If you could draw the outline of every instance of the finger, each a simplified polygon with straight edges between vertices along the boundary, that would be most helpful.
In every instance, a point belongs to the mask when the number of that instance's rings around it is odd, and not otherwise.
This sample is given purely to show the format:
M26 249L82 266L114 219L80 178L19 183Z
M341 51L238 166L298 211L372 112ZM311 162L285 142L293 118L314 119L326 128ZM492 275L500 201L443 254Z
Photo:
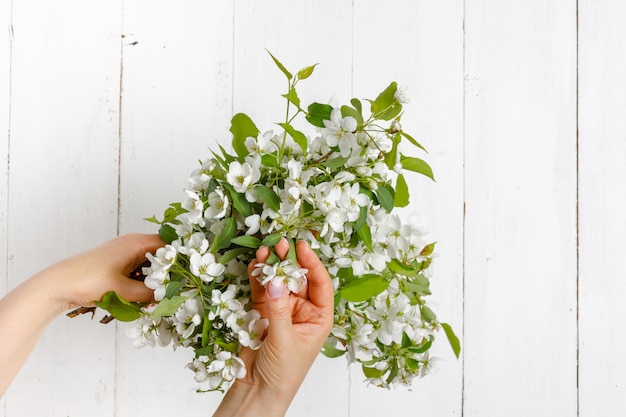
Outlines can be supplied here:
M305 241L299 241L296 247L296 252L300 265L308 270L307 276L308 280L308 289L309 297L312 303L319 307L332 310L334 305L334 295L332 285L329 274L319 258Z
M251 289L251 298L253 303L263 303L265 296L265 288L261 285L256 277L251 274L256 269L256 264L265 262L269 256L269 248L262 246L257 250L256 255L256 259L252 260L248 265L248 273L249 281Z
M153 290L145 286L143 282L134 280L124 277L115 284L112 290L128 301L145 303L153 301Z
M118 244L118 250L122 250L122 256L126 258L127 263L126 268L129 271L123 271L130 273L146 261L146 253L154 253L159 248L164 246L165 242L156 234L126 234L113 241Z
M282 280L276 282L272 281L265 287L265 306L269 323L267 338L284 341L289 340L293 331L292 326L292 312L289 294Z
M274 247L275 252L280 259L283 260L285 259L288 253L289 249L289 244L285 238L283 237Z

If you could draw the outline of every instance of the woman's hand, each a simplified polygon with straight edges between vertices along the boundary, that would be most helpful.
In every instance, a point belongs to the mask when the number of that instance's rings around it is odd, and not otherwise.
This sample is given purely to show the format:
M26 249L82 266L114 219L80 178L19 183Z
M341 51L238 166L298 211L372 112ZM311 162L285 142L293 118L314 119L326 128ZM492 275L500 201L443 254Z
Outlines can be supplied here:
M130 279L129 275L146 260L145 256L148 252L152 253L165 244L158 235L132 234L127 234L109 241L97 247L64 260L44 270L33 278L38 280L52 292L58 309L57 313L72 308L92 305L94 301L99 301L107 291L114 291L127 300L139 302L149 302L152 298L153 291L145 286L141 281Z
M256 261L252 262L248 269L251 286L253 308L259 310L264 317L268 317L269 323L267 334L259 350L243 349L239 355L246 364L247 374L245 378L237 380L227 393L214 416L284 416L291 402L328 336L333 324L334 298L332 283L325 268L317 256L303 240L296 245L296 254L300 266L307 269L307 282L299 292L288 294L284 285L269 284L264 289L252 275ZM286 257L289 247L284 238L275 248L276 254L282 259ZM269 255L269 248L263 247L256 252L258 262L265 262Z
M101 299L105 293L112 290L131 301L151 301L152 291L141 282L133 280L128 277L131 272L145 261L145 253L154 251L164 244L157 235L128 234L112 240L98 247L64 260L45 269L24 282L0 300L0 370L0 397L6 389L30 353L48 324L61 312L77 306L88 306Z

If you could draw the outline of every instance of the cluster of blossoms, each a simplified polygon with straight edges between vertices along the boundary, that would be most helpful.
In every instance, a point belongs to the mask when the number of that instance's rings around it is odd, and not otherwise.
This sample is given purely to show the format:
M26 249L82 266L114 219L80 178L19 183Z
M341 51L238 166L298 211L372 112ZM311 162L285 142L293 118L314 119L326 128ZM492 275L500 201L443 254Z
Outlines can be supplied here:
M261 134L248 115L238 114L232 119L233 154L221 148L191 173L184 201L170 205L159 222L161 236L168 244L149 257L150 266L145 268L145 284L153 290L157 305L140 307L129 332L136 346L174 345L193 349L195 355L190 365L198 382L205 383L208 390L223 390L247 371L238 354L242 347L259 349L268 321L251 307L247 266L261 245L271 247L284 237L291 243L303 239L314 249L330 273L335 289L335 323L322 352L329 357L345 356L350 363L359 362L369 383L379 386L409 385L413 378L428 374L434 363L428 352L437 331L443 328L456 352L459 344L447 323L440 323L423 298L429 294L429 272L435 245L427 241L425 230L404 221L392 209L409 205L409 195L404 173L409 170L433 178L431 169L423 160L401 154L398 147L402 139L424 149L400 127L402 106L408 101L405 90L392 83L374 100L369 100L372 114L365 118L361 101L353 98L350 106L334 107L316 102L303 109L294 86L312 74L314 66L306 67L293 76L273 58L290 83L287 98L287 118L280 131ZM298 292L306 280L306 272L289 256L283 261L272 255L266 263L256 265L252 276L264 285L280 279L291 292ZM312 138L294 127L293 120L300 114L315 128ZM289 108L295 108L295 115L289 117Z

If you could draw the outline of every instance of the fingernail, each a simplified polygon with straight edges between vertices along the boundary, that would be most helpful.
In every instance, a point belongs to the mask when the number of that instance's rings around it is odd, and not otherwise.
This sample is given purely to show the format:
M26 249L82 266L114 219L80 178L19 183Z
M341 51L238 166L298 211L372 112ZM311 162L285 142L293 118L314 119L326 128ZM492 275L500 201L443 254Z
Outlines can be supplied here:
M275 299L279 299L283 295L285 290L285 286L282 280L278 281L271 281L268 286L268 291L270 298Z

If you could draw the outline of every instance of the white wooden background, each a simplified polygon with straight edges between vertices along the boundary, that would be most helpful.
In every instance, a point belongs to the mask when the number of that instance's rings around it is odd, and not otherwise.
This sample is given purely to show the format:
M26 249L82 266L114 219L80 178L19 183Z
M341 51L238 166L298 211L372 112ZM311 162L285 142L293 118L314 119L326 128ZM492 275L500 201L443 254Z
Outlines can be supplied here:
M432 298L442 319L450 322L462 338L463 356L456 361L442 337L433 349L443 360L439 373L416 382L412 390L384 391L363 386L359 369L346 370L343 360L318 359L294 402L289 416L348 416L411 415L485 417L494 416L626 416L626 366L624 326L626 278L626 5L622 0L360 0L272 1L3 0L0 8L0 296L49 263L128 231L155 231L142 218L160 213L169 202L179 200L189 172L215 142L229 140L228 123L233 112L247 112L264 130L282 116L283 79L264 50L269 49L293 70L319 61L315 76L301 84L301 96L309 100L374 96L392 80L408 86L412 99L402 124L428 147L438 183L417 179L411 182L414 206L439 243ZM221 395L196 395L191 371L186 370L187 352L167 349L133 349L120 326L62 317L55 321L0 403L0 417L133 416L210 415Z

